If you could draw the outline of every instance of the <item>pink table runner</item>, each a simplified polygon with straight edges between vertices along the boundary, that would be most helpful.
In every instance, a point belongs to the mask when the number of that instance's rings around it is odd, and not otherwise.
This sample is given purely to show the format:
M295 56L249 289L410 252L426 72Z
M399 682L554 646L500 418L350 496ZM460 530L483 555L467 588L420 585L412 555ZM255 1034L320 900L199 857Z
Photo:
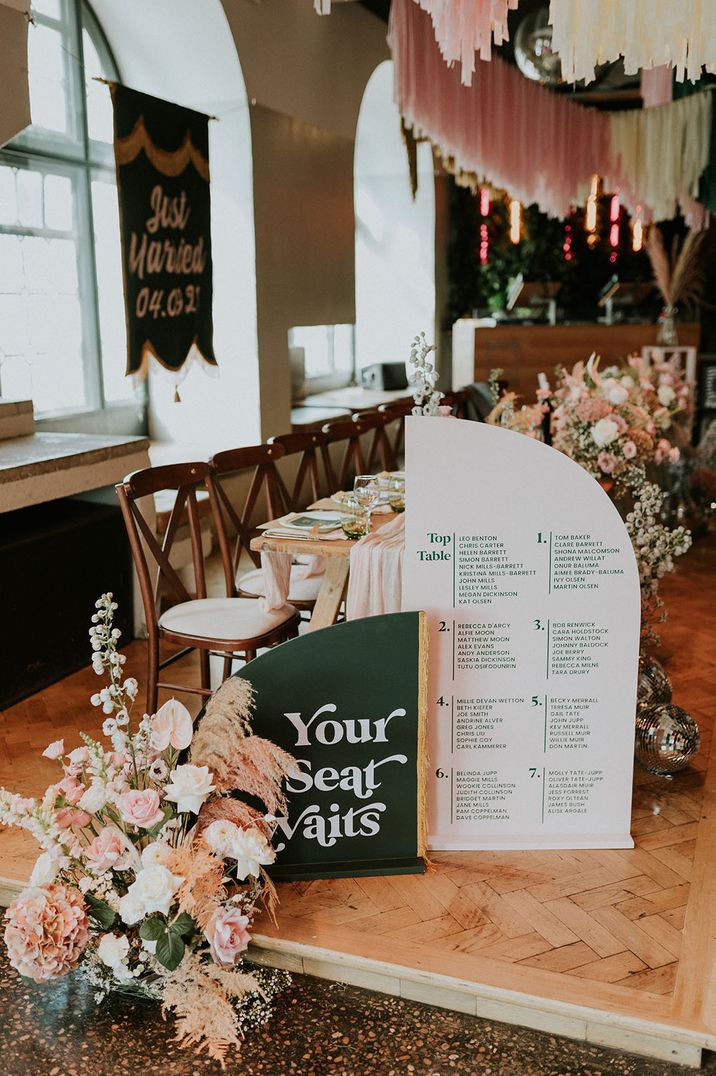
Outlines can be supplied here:
M350 573L346 610L347 620L401 611L402 567L405 540L404 535L405 517L401 514L381 528L359 540L350 551ZM264 611L278 610L286 604L290 586L293 557L288 553L266 551L261 553L261 561L265 579L265 596L260 599ZM325 558L314 557L306 564L300 566L301 579L324 572ZM297 578L297 566L293 565L294 578Z

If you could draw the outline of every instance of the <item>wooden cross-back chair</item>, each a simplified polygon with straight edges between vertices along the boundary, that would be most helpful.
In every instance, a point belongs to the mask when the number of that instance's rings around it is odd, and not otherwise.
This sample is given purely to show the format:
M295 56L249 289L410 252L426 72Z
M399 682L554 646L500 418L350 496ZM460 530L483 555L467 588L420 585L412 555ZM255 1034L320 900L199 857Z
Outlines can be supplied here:
M257 649L273 645L297 634L299 614L291 605L266 614L256 602L231 596L207 598L204 560L204 546L196 492L206 489L209 495L212 523L222 556L225 578L229 578L228 548L211 471L207 463L197 462L142 469L128 476L116 489L139 582L148 632L147 713L155 713L159 688L174 691L185 691L207 697L211 695L209 657L212 652L224 657L224 678L229 674L232 659L242 655L247 662L255 657ZM159 681L160 671L195 649L200 654L201 687L195 687ZM176 497L163 534L158 537L146 514L146 499L166 490L176 491ZM184 540L187 534L191 548L193 590L172 564L172 551L177 539ZM163 660L159 661L159 644L162 639L183 648ZM172 603L162 611L161 601L168 597Z
M287 486L277 469L279 482L282 488L284 501L291 511L298 511L305 508L307 504L317 501L321 495L321 484L319 464L319 456L326 441L326 435L318 431L307 431L275 436L269 439L269 444L282 446L285 457L301 454L297 469L292 482ZM326 489L327 494L334 491Z
M470 394L468 389L463 389L449 392L444 395L440 404L451 407L452 413L455 417L463 419L468 418L468 403Z
M325 467L332 492L352 488L354 476L368 473L360 439L370 429L363 421L350 419L329 423L323 426L322 431L326 436L326 441L322 447ZM330 455L330 447L334 444L343 444L344 447L339 465L335 467Z
M266 589L260 554L250 549L250 542L255 533L256 524L276 519L292 510L290 495L275 465L285 452L282 443L273 443L237 448L216 453L210 461L216 493L217 506L222 519L227 549L225 562L228 566L227 583L230 592L248 600L265 597ZM304 573L298 565L292 568L288 602L297 609L313 610L322 581L321 575L313 575L303 578ZM242 474L250 478L247 494L239 508L241 497L236 495L237 482L229 482ZM241 563L244 552L248 555L255 566L253 570L245 571ZM230 545L229 532L233 534L233 550Z
M397 469L404 461L404 443L405 417L411 414L415 403L410 397L403 400L398 400L379 406L378 411L388 416L387 426L397 421L397 425L391 446ZM386 430L386 436L389 440L390 436Z
M373 436L366 456L367 474L379 470L391 472L397 470L397 464L390 439L386 429L393 420L389 415L376 409L357 412L352 416L354 422L359 421L369 430L373 430Z

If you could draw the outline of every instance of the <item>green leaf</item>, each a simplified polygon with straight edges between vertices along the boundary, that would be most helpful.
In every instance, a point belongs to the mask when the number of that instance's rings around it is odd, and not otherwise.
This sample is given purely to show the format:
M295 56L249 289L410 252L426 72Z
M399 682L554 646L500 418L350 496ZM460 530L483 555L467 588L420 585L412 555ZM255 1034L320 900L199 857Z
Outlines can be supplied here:
M160 831L165 824L172 816L174 812L172 805L166 803L163 809L163 817L157 824L147 831L147 836L152 837L157 836Z
M167 930L167 924L161 919L155 916L145 919L141 924L139 930L139 935L143 940L152 941L158 940Z
M169 970L172 971L177 968L183 957L185 949L184 943L179 935L174 930L169 930L157 939L155 956L160 963Z
M103 931L109 931L114 925L117 920L117 913L105 902L95 897L90 893L86 893L85 898L88 905L88 913L97 923Z
M188 936L196 930L196 921L187 913L183 911L171 925L171 929L181 936Z

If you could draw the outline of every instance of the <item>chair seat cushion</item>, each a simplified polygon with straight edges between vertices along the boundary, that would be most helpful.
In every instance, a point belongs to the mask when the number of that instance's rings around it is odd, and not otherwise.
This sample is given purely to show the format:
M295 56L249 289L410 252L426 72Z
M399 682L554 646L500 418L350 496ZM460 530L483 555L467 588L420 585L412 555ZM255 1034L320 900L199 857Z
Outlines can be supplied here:
M293 565L291 571L291 579L288 597L288 601L313 602L317 600L323 579L323 574L309 576L308 578L300 578L301 565ZM238 581L238 586L242 592L259 597L265 595L265 581L263 569L256 569L242 576Z
M201 638L221 640L248 640L265 635L293 617L297 611L290 604L279 610L264 612L257 601L251 598L209 598L194 600L177 605L165 611L159 618L159 627L174 633Z

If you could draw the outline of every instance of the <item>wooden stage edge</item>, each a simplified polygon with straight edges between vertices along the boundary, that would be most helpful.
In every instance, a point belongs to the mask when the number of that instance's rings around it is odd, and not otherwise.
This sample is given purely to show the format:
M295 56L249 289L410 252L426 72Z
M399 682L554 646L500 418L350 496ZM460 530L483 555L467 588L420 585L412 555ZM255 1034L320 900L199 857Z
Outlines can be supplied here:
M698 1068L703 1049L716 1050L716 752L712 752L716 691L716 605L712 600L716 555L716 535L697 542L662 586L670 618L662 630L662 656L672 681L675 701L695 716L701 730L701 748L692 765L669 782L636 768L631 829L636 847L617 849L444 852L432 853L434 868L423 875L329 879L279 884L278 926L264 916L257 920L249 956L259 962L486 1018ZM0 784L29 796L40 793L55 776L55 768L39 754L49 742L61 736L74 747L80 729L99 733L102 716L86 702L98 683L88 668L0 714ZM14 898L28 877L38 848L26 834L0 831L0 906ZM131 673L142 676L143 643L127 647Z

